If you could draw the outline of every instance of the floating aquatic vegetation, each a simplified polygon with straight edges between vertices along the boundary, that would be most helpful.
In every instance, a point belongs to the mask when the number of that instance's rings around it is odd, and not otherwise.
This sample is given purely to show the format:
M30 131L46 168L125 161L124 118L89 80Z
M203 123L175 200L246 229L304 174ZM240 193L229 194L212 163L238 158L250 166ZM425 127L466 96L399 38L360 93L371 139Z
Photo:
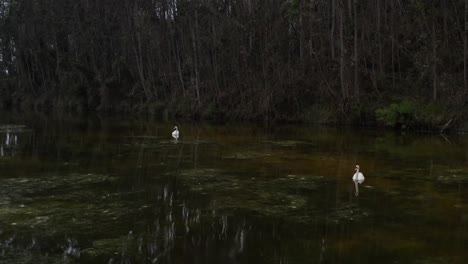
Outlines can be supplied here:
M53 256L34 254L32 254L30 250L22 250L16 249L18 250L13 250L4 252L0 257L2 264L25 264L34 263L38 264L40 263L49 264L72 263L76 263L71 260L64 260L64 258Z
M360 220L364 218L367 218L370 214L371 213L367 210L356 206L357 205L351 204L344 204L340 206L328 216L329 219L335 222L344 221L351 221Z
M8 124L6 125L0 125L0 133L4 133L8 132L13 133L19 133L28 131L27 127L24 125L18 125Z
M80 261L84 263L92 262L95 263L105 263L109 262L114 263L118 258L120 261L120 263L126 263L125 260L129 260L134 256L138 255L138 250L136 241L131 237L126 236L112 239L102 239L93 241L92 246L81 251Z
M5 188L0 189L0 201L4 202L0 210L0 225L3 229L0 233L0 241L9 237L15 237L9 245L0 242L0 250L7 253L19 249L30 249L30 245L21 246L32 239L30 233L35 235L35 245L49 245L44 246L51 255L60 253L72 257L78 258L80 254L78 240L68 239L62 244L51 245L52 241L62 241L65 234L77 237L101 236L113 233L125 232L125 226L132 218L148 208L139 206L135 207L134 201L138 198L133 192L109 192L109 186L116 182L117 178L106 175L88 174L73 174L65 176L54 176L38 178L16 178L0 180L0 184ZM42 263L52 263L52 261L45 261Z
M15 199L19 199L28 200L28 197L33 196L49 195L52 190L55 192L64 192L69 193L74 190L76 191L82 189L85 184L95 184L115 181L117 179L108 175L90 174L71 174L64 176L55 176L31 178L15 178L1 179L0 184L4 187L0 189L0 201Z
M147 140L145 139L151 140L155 140L164 139L164 137L162 136L143 135L137 135L133 136L128 136L124 138L133 139L140 139Z
M212 205L219 210L243 210L252 212L258 215L261 215L274 217L287 216L292 212L297 211L303 208L308 204L309 196L312 192L329 181L323 176L297 175L285 175L285 177L269 179L264 179L234 176L227 174L222 170L210 169L195 169L191 170L185 170L178 173L180 181L193 192L201 194L207 194L217 202Z
M299 133L294 129L293 133L259 135L255 132L200 133L200 142L187 132L183 140L175 142L168 136L150 136L155 129L142 129L133 125L127 130L110 126L103 129L89 124L69 128L62 122L56 130L50 122L43 128L34 122L37 132L30 136L17 134L18 144L5 145L6 133L0 132L0 139L5 155L0 161L1 170L0 189L0 263L226 263L235 262L294 263L317 262L381 262L446 263L424 253L432 251L436 255L458 255L464 260L463 242L453 249L448 241L463 241L466 236L461 232L466 225L466 197L457 184L466 182L458 177L464 174L464 148L455 146L455 151L439 151L439 146L417 146L417 151L407 150L414 140L391 141L386 149L385 140L375 142L375 135L356 133L316 133L308 128ZM369 181L359 186L360 196L354 197L350 169L357 161L365 165ZM68 174L69 171L91 171L99 174ZM65 176L36 177L52 173ZM436 177L445 173L451 177ZM122 178L110 177L107 172ZM397 252L394 258L385 258Z
M305 141L293 140L274 140L270 141L263 141L264 144L272 145L275 146L288 148L295 147L300 147L314 145L313 143Z
M300 175L288 174L281 177L270 179L237 176L231 175L225 171L214 169L193 169L180 171L178 175L178 180L192 192L202 195L207 195L213 201L210 205L210 209L222 212L231 213L241 211L253 216L271 219L282 219L287 222L307 225L315 221L337 223L345 221L356 221L364 219L371 215L371 211L349 203L340 203L337 207L331 208L321 205L320 188L327 188L327 185L334 185L334 181L326 177L317 175Z
M272 157L273 155L273 154L266 152L243 152L241 153L237 153L229 155L223 156L223 159L246 160L251 160L255 159Z
M437 181L446 184L453 184L464 183L468 183L468 175L466 174L453 174L449 175L441 175L437 177Z
M417 260L413 263L418 264L445 264L454 263L454 261L450 259L441 257L426 257L426 258L419 260Z

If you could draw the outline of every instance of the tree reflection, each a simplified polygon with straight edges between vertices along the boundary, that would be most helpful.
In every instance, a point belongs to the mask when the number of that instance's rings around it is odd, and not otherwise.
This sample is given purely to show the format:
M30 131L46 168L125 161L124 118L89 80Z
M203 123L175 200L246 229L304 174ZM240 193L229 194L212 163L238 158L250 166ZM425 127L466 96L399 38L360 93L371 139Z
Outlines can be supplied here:
M9 156L12 157L16 155L19 142L18 138L19 138L22 132L24 132L24 126L11 125L7 125L5 126L0 126L0 138L2 138L0 145L0 157L5 157Z

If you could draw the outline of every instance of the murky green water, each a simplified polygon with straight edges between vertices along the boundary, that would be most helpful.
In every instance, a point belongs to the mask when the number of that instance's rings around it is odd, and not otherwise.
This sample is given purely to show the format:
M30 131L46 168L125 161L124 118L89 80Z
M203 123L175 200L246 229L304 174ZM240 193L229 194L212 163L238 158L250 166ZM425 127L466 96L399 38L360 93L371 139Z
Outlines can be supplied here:
M68 121L59 121L40 116L22 117L3 115L0 119L0 263L321 263L468 263L468 135L458 135L396 134L364 130L324 129L295 126L264 128L242 125L179 124L182 138L175 142L170 136L174 124L145 121L92 119ZM359 187L358 197L351 177L357 163L367 179Z

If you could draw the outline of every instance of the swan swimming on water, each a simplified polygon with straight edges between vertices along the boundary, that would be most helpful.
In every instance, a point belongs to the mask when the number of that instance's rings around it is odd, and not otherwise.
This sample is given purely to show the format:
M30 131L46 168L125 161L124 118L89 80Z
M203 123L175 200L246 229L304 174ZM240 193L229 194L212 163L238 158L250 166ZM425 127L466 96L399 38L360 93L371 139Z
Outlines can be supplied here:
M172 133L172 137L176 139L180 138L179 137L179 131L177 125L176 127L175 125L174 130Z
M355 169L356 173L352 176L353 181L359 181L359 183L363 183L361 182L364 181L365 177L364 176L359 170L360 166L358 165L356 165Z

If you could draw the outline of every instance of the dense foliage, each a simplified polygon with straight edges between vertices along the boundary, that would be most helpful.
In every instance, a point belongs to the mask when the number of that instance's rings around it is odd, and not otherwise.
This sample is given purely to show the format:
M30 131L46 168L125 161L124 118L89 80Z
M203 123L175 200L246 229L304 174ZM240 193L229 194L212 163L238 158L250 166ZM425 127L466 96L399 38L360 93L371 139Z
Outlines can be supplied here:
M418 124L439 127L451 120L463 121L467 82L467 33L468 1L454 0L428 1L318 0L107 0L0 0L0 103L4 108L79 111L111 111L149 113L218 119L230 118L235 119L362 123L375 121L395 125L402 120L410 125ZM407 118L394 117L400 105L413 109ZM419 107L429 105L428 112Z

